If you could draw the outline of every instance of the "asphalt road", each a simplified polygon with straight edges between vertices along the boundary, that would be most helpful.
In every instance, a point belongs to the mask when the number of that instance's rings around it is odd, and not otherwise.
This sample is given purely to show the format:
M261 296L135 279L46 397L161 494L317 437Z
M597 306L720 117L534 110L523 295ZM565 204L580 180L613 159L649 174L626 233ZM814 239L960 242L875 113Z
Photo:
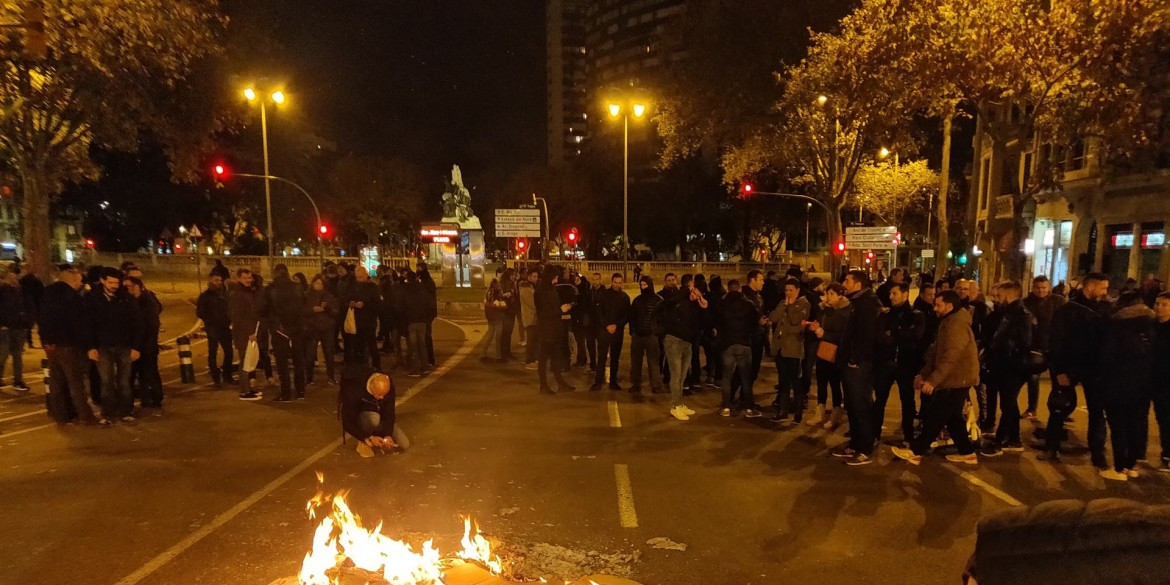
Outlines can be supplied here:
M238 402L233 391L170 383L166 416L108 430L56 426L40 414L7 418L37 409L36 397L0 403L0 489L9 505L0 519L0 583L186 584L199 583L265 584L296 573L313 535L304 505L317 489L314 471L323 472L328 490L348 489L354 510L391 535L434 535L441 551L456 548L463 513L477 517L485 533L512 544L549 543L572 553L639 553L639 560L626 565L631 577L645 584L759 583L955 582L974 545L974 527L981 516L997 510L1059 498L1127 497L1155 503L1170 499L1170 477L1152 472L1136 482L1106 485L1089 465L1087 454L1072 454L1059 467L1038 461L1034 451L958 468L932 457L916 468L893 459L884 447L873 466L849 469L826 453L844 440L840 434L803 427L779 430L764 420L724 419L715 414L717 391L704 391L690 401L700 414L684 424L668 417L665 395L635 401L627 393L588 392L586 376L574 373L578 392L553 396L537 394L536 376L519 365L481 364L473 347L485 328L482 324L438 321L435 331L440 370L423 380L397 376L400 422L414 443L409 453L366 460L340 444L333 389L311 386L307 402L284 405ZM646 542L659 536L688 546L685 551L655 549ZM164 357L164 380L178 378L173 356ZM1085 415L1079 414L1073 444L1083 445ZM771 388L776 372L768 367L756 390ZM892 430L898 419L896 399L891 401L886 425ZM196 362L203 371L203 345L196 345Z

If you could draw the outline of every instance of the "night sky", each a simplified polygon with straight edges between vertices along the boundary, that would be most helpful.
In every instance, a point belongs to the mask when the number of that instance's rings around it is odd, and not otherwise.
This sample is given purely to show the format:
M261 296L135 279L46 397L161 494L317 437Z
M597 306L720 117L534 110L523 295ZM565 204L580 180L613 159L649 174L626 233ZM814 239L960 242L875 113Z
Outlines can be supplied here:
M284 80L298 107L297 119L325 137L335 141L340 151L400 156L416 160L429 175L457 163L474 173L496 165L517 166L544 162L545 129L544 8L541 0L237 0L226 5L237 40L256 30L274 41L267 50L257 49L242 57L241 70L265 71Z

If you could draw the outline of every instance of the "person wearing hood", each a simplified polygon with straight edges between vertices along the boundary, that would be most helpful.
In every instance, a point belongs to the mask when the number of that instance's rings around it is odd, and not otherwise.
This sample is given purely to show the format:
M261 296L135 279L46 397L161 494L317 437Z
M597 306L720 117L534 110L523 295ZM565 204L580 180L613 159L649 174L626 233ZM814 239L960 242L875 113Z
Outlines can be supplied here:
M730 280L727 285L728 293L718 302L714 330L722 361L722 395L721 416L730 417L736 409L747 415L760 416L755 409L754 395L752 389L754 381L752 366L752 342L762 314L743 294L738 280ZM739 380L738 386L733 384L733 379ZM738 388L738 401L734 394Z
M968 435L963 410L971 388L979 382L979 367L978 350L972 328L970 311L962 310L960 296L955 290L940 291L935 300L935 311L940 323L937 340L927 351L924 367L914 381L915 388L932 399L925 404L921 431L911 442L909 447L892 447L893 455L917 466L944 427L948 429L959 453L947 455L946 459L952 463L977 464L976 446Z
M1151 379L1149 374L1154 366L1154 313L1145 303L1140 291L1129 291L1120 296L1107 323L1101 351L1102 375L1102 399L1111 436L1114 465L1112 469L1101 470L1100 475L1106 479L1120 481L1138 477L1137 464L1146 447L1146 430L1151 392Z
M872 463L872 455L875 445L875 431L872 427L873 421L873 366L878 324L881 313L881 306L872 289L869 274L861 270L852 270L847 274L843 284L850 300L851 308L842 341L837 353L837 359L841 369L850 427L850 443L833 451L833 456L845 459L848 466L860 466Z
M784 297L780 304L769 314L769 320L775 325L772 346L777 351L775 360L779 376L778 393L773 404L776 411L771 421L778 422L786 420L791 414L795 423L801 423L806 395L803 392L804 386L801 380L804 355L804 332L809 319L810 307L808 300L800 295L801 285L799 280L790 277L783 283Z
M640 293L631 303L629 320L631 339L631 393L641 393L642 369L644 358L647 363L652 392L657 393L662 391L661 373L659 366L661 358L658 345L658 335L661 328L661 315L660 306L663 299L655 292L653 278L648 275L642 275L639 281Z
M1161 464L1158 468L1159 472L1170 473L1170 292L1162 292L1155 299L1154 308L1156 321L1154 325L1155 333L1155 340L1153 349L1151 393L1159 432L1161 447Z
M818 339L816 376L818 384L816 417L805 422L811 426L820 426L827 430L833 430L839 426L845 413L840 370L836 362L837 351L841 343L851 307L843 286L839 283L830 283L826 289L824 305L821 314L821 320L810 324L810 329ZM828 403L831 395L832 403Z

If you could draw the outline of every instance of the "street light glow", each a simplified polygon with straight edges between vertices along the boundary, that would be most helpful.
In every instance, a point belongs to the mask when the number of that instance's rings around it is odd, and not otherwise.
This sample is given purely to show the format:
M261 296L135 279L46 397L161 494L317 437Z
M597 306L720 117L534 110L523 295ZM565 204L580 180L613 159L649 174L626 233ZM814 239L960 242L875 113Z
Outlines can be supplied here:
M890 154L890 150L885 147L882 147L879 152L879 157L883 159L888 157Z
M641 118L645 114L646 108L645 104L635 103L632 108L633 114L635 118Z
M817 99L817 103L822 106L826 104L828 100L828 97L824 95L820 95Z
M285 101L285 94L281 91L276 91L272 93L272 100L277 104L283 104Z
M617 118L621 113L621 104L612 103L608 105L608 111L611 116Z
M256 94L255 90L251 88L246 88L243 93L246 99L253 102L256 98Z

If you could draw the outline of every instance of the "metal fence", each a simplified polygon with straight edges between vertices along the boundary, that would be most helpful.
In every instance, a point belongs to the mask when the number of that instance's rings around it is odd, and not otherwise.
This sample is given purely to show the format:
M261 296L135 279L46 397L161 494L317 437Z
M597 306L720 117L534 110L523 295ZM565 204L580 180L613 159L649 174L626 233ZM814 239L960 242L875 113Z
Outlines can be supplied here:
M132 262L154 278L187 279L204 280L218 259L233 273L240 268L259 269L263 275L269 271L269 257L263 256L201 255L139 254L104 254L98 253L84 259L87 264L119 267L125 262ZM301 272L310 277L322 270L322 258L318 256L271 257L271 265L282 263L286 265L291 273ZM397 268L409 267L413 268L418 259L406 257L383 257L382 265ZM352 263L360 261L357 257L346 257L336 256L323 259L336 263L345 262Z
M792 264L798 264L807 271L811 265L816 273L827 272L828 254L797 254L786 256L776 262L767 263L719 262L628 262L631 279L635 266L642 265L642 274L660 279L670 272L677 275L690 274L719 275L725 278L743 278L751 270L773 271L782 272ZM574 268L579 272L585 274L599 273L606 277L612 274L622 272L623 264L619 261L573 261L549 261L544 263ZM534 264L538 261L510 260L506 263L510 267L522 267L526 264Z

